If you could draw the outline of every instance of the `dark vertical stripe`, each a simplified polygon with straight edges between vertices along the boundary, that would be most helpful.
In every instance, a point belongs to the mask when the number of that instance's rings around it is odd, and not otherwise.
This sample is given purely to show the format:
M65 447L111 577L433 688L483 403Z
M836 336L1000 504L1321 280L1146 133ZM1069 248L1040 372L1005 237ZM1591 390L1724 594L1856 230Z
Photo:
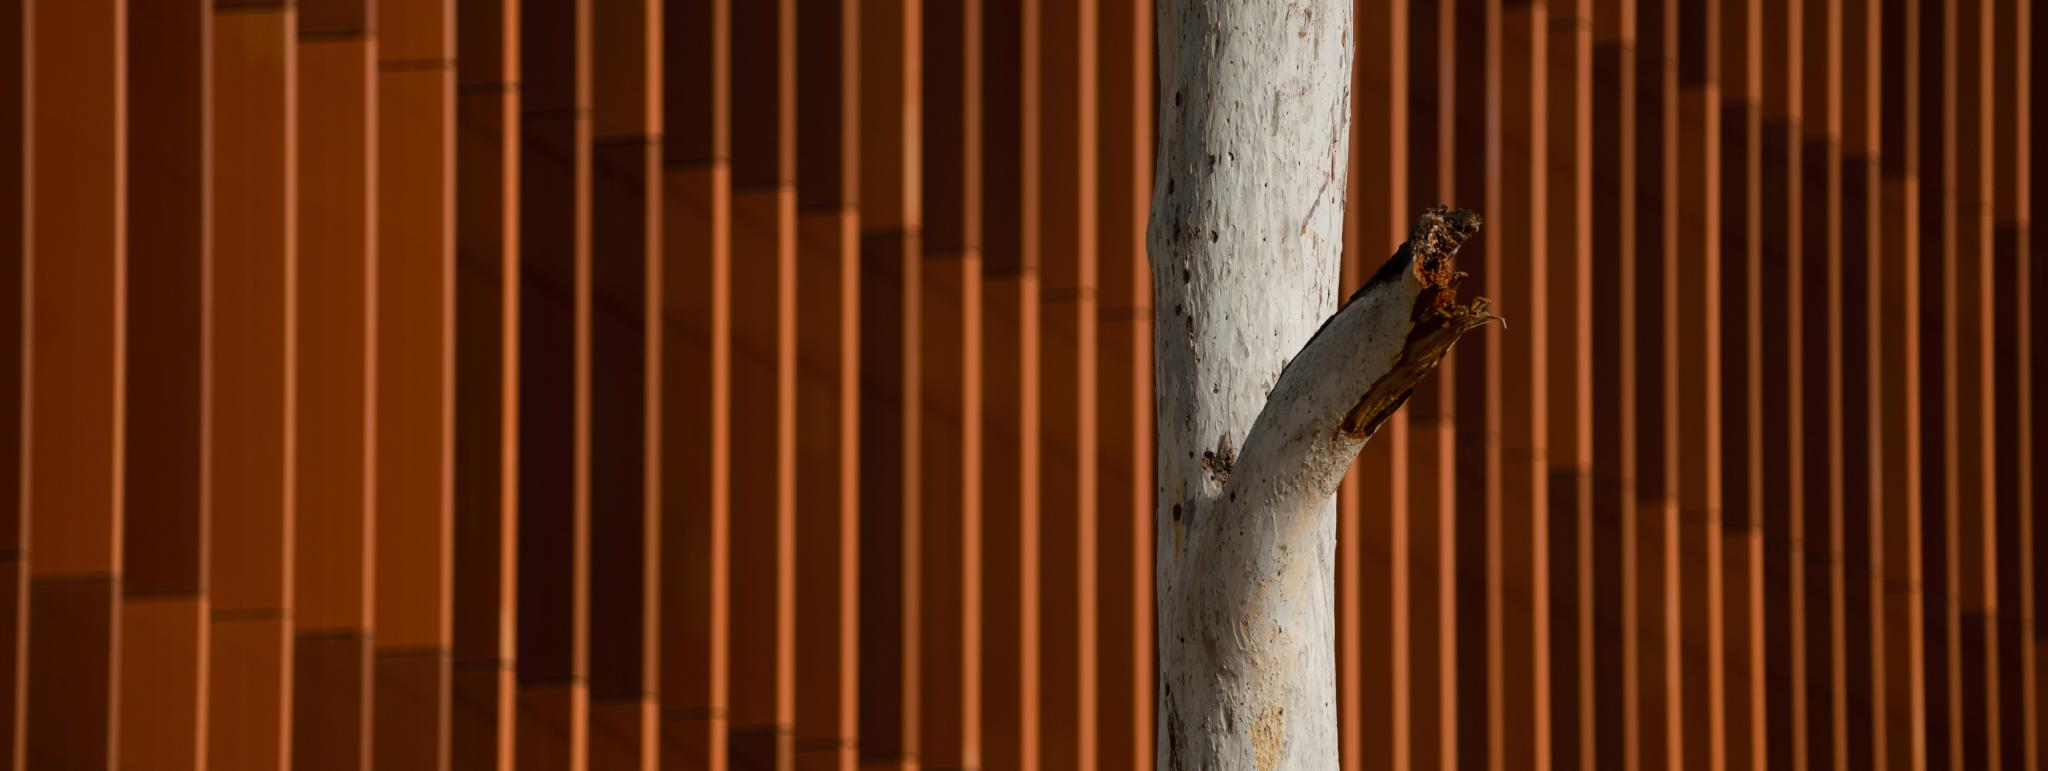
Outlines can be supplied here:
M797 154L802 177L798 190L797 379L797 486L796 683L796 749L801 767L845 769L856 761L858 732L859 495L860 421L862 330L858 193L859 88L863 72L859 42L862 6L842 0L806 0L797 12ZM872 463L877 470L897 473L916 464L905 456L900 463ZM870 427L885 432L888 422L879 419Z
M1763 71L1781 74L1763 79L1763 121L1761 127L1761 301L1763 424L1763 525L1767 716L1769 727L1767 755L1771 768L1807 768L1811 731L1807 730L1809 705L1817 696L1809 694L1804 653L1807 633L1804 591L1802 434L1800 284L1802 218L1797 216L1800 191L1800 90L1805 80L1790 76L1800 65L1802 13L1799 3L1766 4L1762 24Z
M1793 319L1801 334L1802 505L1803 528L1800 554L1804 563L1805 651L1809 711L1806 727L1812 769L1840 768L1846 751L1841 585L1841 475L1842 443L1840 287L1842 255L1840 237L1840 0L1807 0L1801 48L1802 95L1797 216L1801 217L1799 253L1799 313Z
M1684 693L1680 660L1678 573L1678 470L1677 381L1678 331L1677 212L1677 49L1678 9L1676 0L1643 0L1638 6L1636 189L1635 290L1638 295L1636 345L1637 483L1639 636L1641 640L1642 762L1649 767L1680 765L1683 761Z
M1840 310L1842 386L1842 520L1843 668L1847 711L1845 761L1852 768L1871 768L1890 754L1882 717L1887 705L1883 600L1879 573L1884 545L1877 512L1882 414L1875 365L1880 353L1881 310L1876 280L1881 266L1881 195L1878 183L1879 113L1879 6L1875 0L1845 0L1842 19L1842 159L1840 171L1840 233L1841 249Z
M1468 769L1487 768L1496 754L1505 760L1506 709L1498 689L1507 679L1498 614L1502 584L1500 553L1502 494L1500 383L1501 343L1489 335L1474 335L1460 351L1458 368L1447 378L1455 411L1456 502L1458 714L1459 767ZM1482 213L1501 210L1501 7L1486 0L1456 0L1453 44L1459 58L1457 77L1451 81L1454 196L1450 202ZM1460 265L1480 283L1473 291L1492 296L1505 284L1500 269L1502 235L1490 234L1462 253Z
M1951 3L1924 2L1915 25L1920 33L1921 57L1917 77L1921 90L1919 167L1920 251L1917 285L1921 294L1921 389L1926 403L1921 413L1924 467L1923 503L1924 587L1926 626L1928 767L1934 770L1964 766L1959 613L1957 505L1955 354L1954 184L1955 134L1955 12Z
M126 76L131 87L126 128L131 164L164 171L133 177L127 193L131 237L125 390L138 396L126 402L123 533L122 670L131 674L120 705L122 756L157 758L166 768L197 769L203 761L204 617L199 611L205 560L203 490L206 266L210 256L210 8L201 0L129 3L130 24L156 33L130 36ZM0 360L19 366L19 336L20 265L10 260L0 296L10 298L0 339ZM14 698L0 696L0 734L11 747ZM0 666L0 694L12 694L12 663ZM13 615L0 618L0 639L12 640ZM19 372L0 365L13 374L0 389L19 389ZM0 409L0 422L18 421L20 410ZM0 405L18 403L14 393L0 393ZM0 37L20 46L18 29ZM0 426L10 436L19 436L19 424ZM0 661L13 662L13 650L0 650ZM9 249L22 245L16 229ZM12 757L11 749L0 746L0 758ZM7 162L18 164L22 155L14 151ZM18 49L9 61L21 63Z
M1595 678L1597 767L1632 767L1643 759L1642 658L1638 628L1638 561L1636 502L1636 260L1630 258L1636 239L1637 158L1636 59L1634 32L1619 21L1635 11L1631 0L1612 0L1595 4L1596 38L1592 61L1593 135L1592 202L1597 226L1592 232L1592 303L1593 411L1593 559L1595 659L1606 663Z
M1763 423L1761 288L1762 229L1761 224L1762 2L1742 0L1723 4L1721 71L1718 77L1724 99L1721 144L1721 298L1724 564L1725 640L1727 679L1728 766L1733 769L1766 769L1766 737L1770 734L1768 692L1765 686L1764 544Z
M591 172L588 74L590 70L590 9L588 0L521 0L519 23L519 79L521 86L519 278L518 423L517 675L516 754L520 768L567 768L580 761L587 741L588 605L588 507L583 498L588 470L589 364L590 192Z
M861 205L858 286L859 320L850 325L860 333L859 455L866 460L860 468L861 617L860 756L862 763L900 767L920 756L922 611L918 589L923 525L919 478L920 360L912 336L921 325L921 201L917 193L921 149L909 120L919 102L919 3L898 0L864 3L860 9L859 201ZM829 285L830 278L806 278L803 285Z
M456 137L455 402L453 450L453 564L450 768L499 770L511 764L514 649L516 626L506 609L516 608L518 443L519 146L517 4L512 0L458 0Z
M1546 342L1549 332L1547 283L1553 278L1544 259L1509 259L1508 255L1538 255L1547 247L1547 113L1550 107L1545 67L1549 14L1543 3L1510 4L1504 8L1499 24L1498 102L1492 119L1498 126L1498 209L1492 209L1488 288L1503 312L1521 321L1514 336L1488 336L1493 352L1491 381L1527 384L1520 387L1499 386L1489 396L1498 432L1500 507L1491 537L1495 574L1489 600L1499 705L1495 708L1501 765L1510 768L1547 768L1552 762L1551 704L1552 670L1550 586L1554 572L1547 562L1551 534L1547 515L1549 470L1546 454L1548 393Z
M0 16L0 104L12 105L0 118L0 182L0 406L25 404L27 389L27 283L32 225L34 122L29 79L34 37L30 23L34 0L25 0ZM0 501L15 502L0 505L0 547L12 551L14 556L0 560L0 761L19 766L26 740L22 734L26 638L26 564L23 558L28 521L22 505L26 469L26 409L0 408L0 436L17 437L0 443ZM201 0L199 27L202 35L210 27L205 0Z
M656 609L660 564L659 495L662 488L658 439L660 372L652 357L660 344L660 292L662 242L661 109L649 86L659 82L663 63L659 37L649 33L661 10L652 0L598 3L592 11L592 241L590 289L590 581L589 585L591 722L588 762L592 769L650 769L657 766L655 724L658 655Z

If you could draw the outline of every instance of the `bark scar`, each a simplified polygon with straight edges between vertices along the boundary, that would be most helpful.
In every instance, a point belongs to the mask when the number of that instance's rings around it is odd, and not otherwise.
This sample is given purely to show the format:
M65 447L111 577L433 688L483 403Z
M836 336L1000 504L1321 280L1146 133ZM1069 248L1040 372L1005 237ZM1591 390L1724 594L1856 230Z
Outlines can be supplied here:
M1260 771L1270 771L1277 766L1280 758L1282 741L1285 734L1284 709L1277 711L1265 711L1258 716L1251 727L1251 733L1255 751L1255 761Z
M1218 485L1226 484L1236 459L1236 454L1233 448L1230 432L1224 432L1220 438L1217 449L1211 451L1205 450L1200 462L1201 466Z

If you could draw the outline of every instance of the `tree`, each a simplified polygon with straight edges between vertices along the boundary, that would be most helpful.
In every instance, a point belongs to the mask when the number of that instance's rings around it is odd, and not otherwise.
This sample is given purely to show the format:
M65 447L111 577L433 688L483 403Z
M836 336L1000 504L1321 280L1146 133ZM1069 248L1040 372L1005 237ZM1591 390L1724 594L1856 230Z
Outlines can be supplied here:
M1471 212L1432 209L1421 216L1408 242L1335 312L1347 170L1352 48L1351 0L1161 0L1159 7L1160 132L1148 240L1154 287L1158 451L1157 566L1160 657L1157 757L1161 769L1332 768L1337 762L1334 624L1335 490L1359 450L1461 336L1490 320L1484 299L1458 304L1452 256L1481 223Z

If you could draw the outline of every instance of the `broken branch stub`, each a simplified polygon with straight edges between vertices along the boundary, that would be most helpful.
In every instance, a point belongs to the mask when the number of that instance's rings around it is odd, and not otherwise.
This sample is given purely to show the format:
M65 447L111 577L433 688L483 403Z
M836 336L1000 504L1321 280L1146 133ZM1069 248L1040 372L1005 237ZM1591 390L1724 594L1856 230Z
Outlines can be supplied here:
M1457 285L1468 275L1453 268L1454 257L1464 243L1477 233L1484 221L1468 210L1440 206L1429 209L1418 220L1404 249L1412 259L1407 261L1421 287L1411 318L1414 324L1400 353L1387 372L1374 382L1340 422L1339 431L1353 439L1368 439L1406 401L1420 381L1438 366L1442 359L1463 335L1490 321L1505 321L1487 312L1488 302L1483 296L1461 305L1457 301ZM1401 254L1390 260L1390 268L1403 261Z

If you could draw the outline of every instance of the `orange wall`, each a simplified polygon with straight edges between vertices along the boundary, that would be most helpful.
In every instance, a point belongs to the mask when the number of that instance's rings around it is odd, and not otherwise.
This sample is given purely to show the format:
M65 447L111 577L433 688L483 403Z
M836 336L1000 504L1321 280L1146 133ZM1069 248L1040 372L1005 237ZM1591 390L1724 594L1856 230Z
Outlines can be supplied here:
M1143 237L1152 182L1153 0L18 0L0 28L0 176L0 403L0 540L0 768L242 768L1121 769L1153 764L1151 294ZM1445 201L1481 211L1489 225L1462 262L1510 326L1470 338L1369 446L1340 493L1337 644L1346 768L2036 768L2042 761L2046 578L2035 574L2048 416L2031 397L2047 374L2048 290L2029 109L2048 77L2029 49L2048 29L2026 0L1359 0L1344 282L1370 275L1423 207Z

